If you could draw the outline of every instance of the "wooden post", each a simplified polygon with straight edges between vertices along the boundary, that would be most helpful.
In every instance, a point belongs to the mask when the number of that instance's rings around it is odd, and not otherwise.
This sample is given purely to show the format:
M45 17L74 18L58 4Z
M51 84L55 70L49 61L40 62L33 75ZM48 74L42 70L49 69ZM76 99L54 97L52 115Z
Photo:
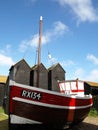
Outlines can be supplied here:
M40 75L39 77L40 73L39 75L40 71L40 67L41 59L41 49L42 35L42 16L40 16L40 21L39 25L40 23L39 34L39 38L38 51L38 60L37 73L37 87L39 87L39 81Z

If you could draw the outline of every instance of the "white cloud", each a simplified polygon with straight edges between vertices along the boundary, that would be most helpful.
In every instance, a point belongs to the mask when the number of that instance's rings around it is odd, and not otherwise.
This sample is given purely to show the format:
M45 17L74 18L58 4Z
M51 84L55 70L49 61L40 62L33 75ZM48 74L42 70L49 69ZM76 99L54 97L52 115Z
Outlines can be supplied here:
M79 68L75 70L73 75L72 76L73 79L79 78L81 80L87 81L98 82L98 69L93 69L88 72L84 69L83 68Z
M20 52L24 52L29 48L31 47L34 48L38 46L39 39L39 35L37 34L36 34L29 40L23 40L19 46L19 50ZM48 42L49 40L47 34L46 36L42 36L42 44L44 44Z
M36 34L32 37L32 39L28 41L28 45L30 45L32 47L37 47L39 42L39 36L40 35ZM49 40L48 41L48 36L46 35L47 36L43 35L42 38L42 44L46 44Z
M98 65L98 58L96 57L92 54L88 54L87 56L87 60L91 61L92 63Z
M61 22L60 21L56 21L58 22L55 22L52 28L52 29L49 30L44 33L43 32L42 40L42 44L45 44L51 41L51 38L52 40L54 36L57 37L58 37L62 35L67 31L69 30L68 26L67 26ZM38 46L39 38L39 34L35 34L30 40L26 40L22 41L19 47L19 49L21 52L25 52L28 47L37 47Z
M19 46L19 51L21 52L25 52L27 50L28 46L28 42L29 41L23 40Z
M68 61L63 61L59 63L64 67L68 67L71 66L75 64L72 60L66 60Z
M83 68L80 68L76 69L76 70L74 74L75 78L80 78L81 80L84 76L84 72L85 73Z
M67 69L66 74L66 78L69 79L74 79L79 78L81 80L87 81L98 82L98 68L94 68L97 67L92 65L92 70L86 63L87 66L85 68L77 66L78 65L74 62L69 60L69 61L64 62L66 61L61 62L61 64L65 69L66 71ZM92 54L88 54L86 58L88 59L86 60L92 61L90 62L96 65L98 65L98 58L96 57ZM68 73L68 78L67 76Z
M76 16L78 20L78 23L88 21L92 22L97 21L98 21L98 15L96 9L93 7L92 0L54 0L58 2L59 2L60 5L64 6L68 5L71 9L73 13L74 11L74 13Z
M68 26L62 23L61 21L58 21L54 23L54 27L52 31L52 35L61 35L65 33L65 31L68 31L69 30Z
M10 66L14 64L14 62L11 57L6 56L2 54L0 54L0 66Z
M94 81L98 82L98 69L93 69L86 78L86 80L93 81Z
M11 45L10 44L6 44L3 49L0 49L0 53L5 54L6 54L10 53L11 49Z

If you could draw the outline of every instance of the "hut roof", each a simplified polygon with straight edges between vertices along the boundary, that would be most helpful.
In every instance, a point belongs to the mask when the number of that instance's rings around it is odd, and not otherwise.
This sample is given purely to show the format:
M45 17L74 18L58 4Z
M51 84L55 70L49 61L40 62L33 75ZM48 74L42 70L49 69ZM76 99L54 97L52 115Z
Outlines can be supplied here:
M0 83L6 83L7 80L7 76L0 75Z
M17 62L13 65L11 67L9 70L13 69L13 67L22 62L24 62L28 65L29 69L30 67L26 61L24 60L26 59L23 59Z
M31 67L31 70L35 70L37 67L37 65L33 65L35 66Z
M38 65L34 65L31 69L32 70L34 70L38 68ZM40 63L40 67L41 65L47 70L43 64L44 63Z
M98 87L98 82L85 81L85 83L86 83L92 87Z
M57 63L53 65L49 68L48 67L48 71L53 70L55 67L60 66L65 73L66 73L62 66L58 63Z

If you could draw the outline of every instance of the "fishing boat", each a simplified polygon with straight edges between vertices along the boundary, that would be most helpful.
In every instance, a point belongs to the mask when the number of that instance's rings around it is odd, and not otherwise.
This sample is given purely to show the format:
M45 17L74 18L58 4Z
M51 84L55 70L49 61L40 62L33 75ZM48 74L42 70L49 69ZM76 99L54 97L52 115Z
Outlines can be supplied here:
M59 92L53 91L46 89L40 88L39 83L39 75L40 71L39 70L40 68L38 67L37 83L37 85L32 87L33 86L18 83L13 80L10 79L10 75L9 78L8 86L9 96L9 113L8 111L9 117L9 124L11 125L16 124L20 125L22 124L26 125L24 124L36 125L34 124L43 125L55 126L58 128L59 125L61 127L59 128L63 128L67 125L71 125L74 124L79 123L84 120L87 116L89 112L92 105L92 95L90 94L85 94L84 86L85 87L84 81L78 79L74 80L67 80L63 81L57 80L57 87L59 88ZM40 50L41 46L42 26L42 17L40 17L39 45L38 54L38 65L39 67L40 61Z

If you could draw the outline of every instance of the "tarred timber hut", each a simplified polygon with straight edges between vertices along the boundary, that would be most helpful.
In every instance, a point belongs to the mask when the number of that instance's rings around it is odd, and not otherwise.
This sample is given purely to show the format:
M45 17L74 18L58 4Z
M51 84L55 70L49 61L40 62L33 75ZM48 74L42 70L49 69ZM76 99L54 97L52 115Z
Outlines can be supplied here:
M14 65L10 68L9 77L11 79L18 83L25 84L26 85L30 85L30 74L31 68L30 67L24 59L21 60Z
M85 82L85 93L87 94L91 93L89 94L92 94L93 98L93 108L95 108L98 112L98 82L85 81L84 84Z
M57 88L58 84L57 81L59 80L60 81L64 81L65 79L65 71L59 63L52 65L48 70L48 89L51 90L56 91L60 91L59 88L58 86Z
M93 95L98 95L98 83L97 82L85 81L84 80L85 86L84 85L85 89L85 94L89 94L89 93Z
M4 105L3 104L3 101L5 89L6 79L7 81L7 76L0 75L0 106Z
M44 89L48 89L48 72L44 65L41 63L40 62L39 69L39 87ZM33 86L37 86L37 81L38 83L37 78L38 70L38 66L36 65L32 67L30 75L30 85Z

